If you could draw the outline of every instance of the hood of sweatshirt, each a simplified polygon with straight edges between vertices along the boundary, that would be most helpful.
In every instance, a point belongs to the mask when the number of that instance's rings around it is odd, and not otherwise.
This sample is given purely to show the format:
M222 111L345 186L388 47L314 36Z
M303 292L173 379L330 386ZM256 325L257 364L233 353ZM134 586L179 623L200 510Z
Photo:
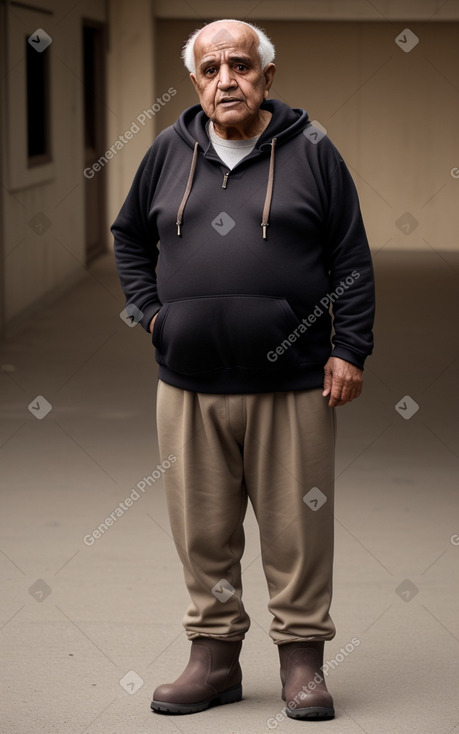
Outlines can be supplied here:
M261 109L272 112L272 118L257 142L255 148L261 150L269 148L274 136L277 140L277 145L281 145L288 140L301 132L310 124L308 113L298 108L293 109L279 100L267 100L261 104ZM202 150L206 152L211 144L206 131L206 125L209 119L199 103L183 111L173 127L180 137L188 143L192 149L197 141Z
M307 112L299 108L292 108L278 100L267 100L261 104L261 108L272 113L270 122L259 138L253 151L240 162L238 166L259 155L270 152L270 163L266 188L266 194L261 223L263 239L267 239L267 232L273 192L275 173L275 149L300 133L311 124ZM206 156L213 147L206 131L206 125L209 119L199 103L185 110L180 116L173 126L174 130L190 147L193 151L190 161L190 170L187 183L182 200L177 213L177 235L182 236L183 217L184 211L193 186L199 151Z

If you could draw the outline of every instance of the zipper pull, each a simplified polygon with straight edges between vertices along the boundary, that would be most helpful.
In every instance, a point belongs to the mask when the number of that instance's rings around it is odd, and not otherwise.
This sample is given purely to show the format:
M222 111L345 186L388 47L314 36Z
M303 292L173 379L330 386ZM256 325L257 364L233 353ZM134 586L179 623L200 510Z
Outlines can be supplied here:
M230 173L230 171L227 171L224 175L222 186L223 189L226 189L227 187L227 183Z

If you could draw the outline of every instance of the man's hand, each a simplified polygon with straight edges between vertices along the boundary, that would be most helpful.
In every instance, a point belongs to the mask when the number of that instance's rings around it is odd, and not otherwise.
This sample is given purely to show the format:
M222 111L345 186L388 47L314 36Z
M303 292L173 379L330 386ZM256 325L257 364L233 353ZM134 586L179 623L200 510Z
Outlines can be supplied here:
M152 333L154 328L154 326L157 316L159 312L157 312L153 318L150 323L149 328L150 333Z
M330 395L329 404L330 407L337 407L342 406L356 398L362 393L363 373L361 369L346 361L336 357L330 357L324 368L324 389L322 395L325 397Z

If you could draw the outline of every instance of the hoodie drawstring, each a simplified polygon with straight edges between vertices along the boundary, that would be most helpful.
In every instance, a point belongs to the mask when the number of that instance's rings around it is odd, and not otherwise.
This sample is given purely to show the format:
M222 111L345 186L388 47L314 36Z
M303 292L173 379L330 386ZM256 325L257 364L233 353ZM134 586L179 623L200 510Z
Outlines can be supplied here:
M269 168L267 188L262 217L261 225L263 232L263 239L267 240L267 229L269 225L269 217L273 194L274 176L275 146L278 138L273 138L271 144L271 152ZM197 162L199 143L195 142L192 161L186 188L178 211L176 224L177 228L177 234L180 238L184 210L192 189Z
M267 228L269 225L269 217L272 199L274 179L274 169L275 147L277 139L273 137L271 145L271 153L269 169L267 189L263 212L261 225L263 230L263 239L267 240Z
M177 219L176 223L177 227L177 235L181 237L181 228L183 217L183 213L192 188L195 172L197 161L199 143L196 140L193 155L192 162L186 187L185 192L180 205L177 215Z

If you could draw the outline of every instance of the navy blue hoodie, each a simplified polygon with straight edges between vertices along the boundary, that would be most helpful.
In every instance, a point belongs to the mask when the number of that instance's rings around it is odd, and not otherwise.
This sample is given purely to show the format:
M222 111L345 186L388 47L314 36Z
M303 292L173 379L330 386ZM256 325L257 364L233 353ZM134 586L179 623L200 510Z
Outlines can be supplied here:
M176 123L159 134L142 161L123 206L112 227L117 268L130 316L147 330L153 316L158 312L152 337L161 380L180 388L204 393L254 393L317 388L323 385L323 367L331 353L361 368L373 345L374 285L371 258L354 183L337 149L323 132L312 126L305 110L291 108L278 100L268 100L261 105L273 115L253 150L230 172L215 152L206 132L207 117L199 104L185 110Z

